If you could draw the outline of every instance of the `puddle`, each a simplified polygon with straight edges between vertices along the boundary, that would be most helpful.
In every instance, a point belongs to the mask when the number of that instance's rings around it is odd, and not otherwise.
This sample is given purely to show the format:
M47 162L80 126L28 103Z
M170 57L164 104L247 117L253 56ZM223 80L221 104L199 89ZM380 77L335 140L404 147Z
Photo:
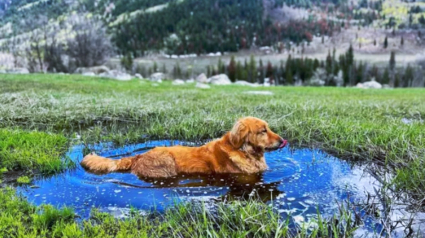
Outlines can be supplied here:
M79 166L76 170L70 171L53 177L35 180L32 187L21 187L17 189L32 202L36 204L48 203L57 206L72 206L80 217L88 217L91 208L96 207L103 211L109 212L118 217L124 216L130 207L147 211L155 209L161 211L168 206L175 203L176 199L185 200L198 200L211 201L225 198L230 196L241 197L259 196L263 201L273 201L273 205L283 217L290 213L300 221L308 221L317 214L317 208L323 214L333 215L338 206L337 201L341 202L348 197L364 196L365 190L369 189L375 181L369 176L364 176L361 168L352 168L345 162L317 150L304 149L292 151L286 148L282 150L266 153L266 159L269 169L262 174L250 175L222 175L189 177L183 176L167 179L146 181L140 180L133 174L125 173L116 173L104 175L96 175L87 172ZM109 144L98 145L93 148L100 156L116 158L142 153L155 146L168 146L180 144L188 145L188 143L177 141L154 141L141 144L132 145L116 149ZM75 146L66 154L77 161L81 161L84 146Z

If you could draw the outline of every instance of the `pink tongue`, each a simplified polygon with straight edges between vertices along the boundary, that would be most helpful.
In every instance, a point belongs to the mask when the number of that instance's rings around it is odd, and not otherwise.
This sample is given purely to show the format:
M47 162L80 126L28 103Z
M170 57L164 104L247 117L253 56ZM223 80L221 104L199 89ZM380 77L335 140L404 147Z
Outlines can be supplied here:
M280 146L278 147L280 148L284 148L287 144L287 140L284 140Z

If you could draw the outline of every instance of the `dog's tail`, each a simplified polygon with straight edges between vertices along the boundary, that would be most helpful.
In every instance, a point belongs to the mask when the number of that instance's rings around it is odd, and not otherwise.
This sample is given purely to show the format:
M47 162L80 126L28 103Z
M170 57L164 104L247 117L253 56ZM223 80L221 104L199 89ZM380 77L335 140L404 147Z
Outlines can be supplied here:
M122 172L129 171L135 159L135 157L129 157L116 160L111 159L102 157L95 154L87 154L83 159L80 164L86 169L92 172L99 173Z

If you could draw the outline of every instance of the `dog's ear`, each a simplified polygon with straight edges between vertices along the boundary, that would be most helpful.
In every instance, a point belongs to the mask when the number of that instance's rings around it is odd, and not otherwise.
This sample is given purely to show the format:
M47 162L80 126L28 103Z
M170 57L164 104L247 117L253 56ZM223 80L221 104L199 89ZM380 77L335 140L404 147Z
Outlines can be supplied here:
M240 121L238 121L233 127L231 131L230 132L230 137L229 135L230 142L234 147L238 149L242 147L248 134L248 128Z

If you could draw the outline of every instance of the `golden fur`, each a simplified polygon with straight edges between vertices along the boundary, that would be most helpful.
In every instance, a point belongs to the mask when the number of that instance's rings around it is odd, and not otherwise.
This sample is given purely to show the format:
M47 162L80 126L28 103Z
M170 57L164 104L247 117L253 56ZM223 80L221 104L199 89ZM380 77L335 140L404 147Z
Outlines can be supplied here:
M186 147L182 146L166 147L157 147L143 154L116 160L101 157L94 154L89 154L82 160L81 165L89 171L100 173L119 172L131 171L134 174L140 177L151 178L163 178L175 176L179 174L193 174L198 173L203 174L226 173L256 173L266 170L267 166L264 157L265 150L276 150L285 146L288 143L278 135L271 131L266 122L260 119L252 117L247 117L238 120L231 130L221 138L208 143L200 147Z

